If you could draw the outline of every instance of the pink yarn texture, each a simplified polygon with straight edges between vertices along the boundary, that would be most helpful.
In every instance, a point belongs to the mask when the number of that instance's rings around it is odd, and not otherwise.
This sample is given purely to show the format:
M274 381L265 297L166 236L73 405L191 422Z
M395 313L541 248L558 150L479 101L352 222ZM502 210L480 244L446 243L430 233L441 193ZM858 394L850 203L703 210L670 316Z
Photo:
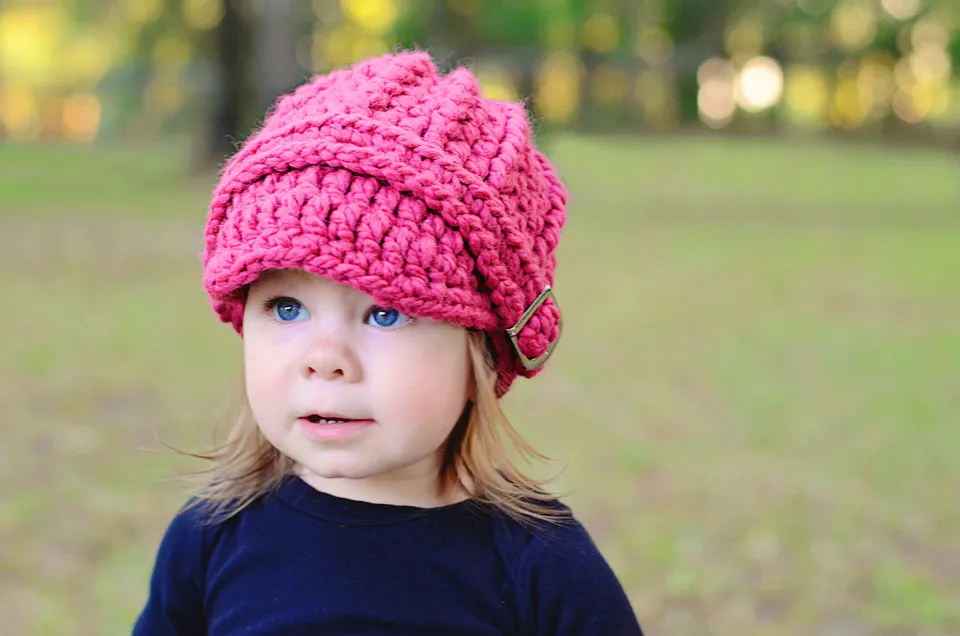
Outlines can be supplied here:
M436 319L489 333L498 372L498 394L504 395L517 375L536 375L524 369L505 333L553 280L559 236L565 220L566 191L547 159L532 146L530 125L522 105L485 99L475 77L463 67L441 76L426 52L405 52L376 58L318 77L278 100L262 126L227 163L211 200L204 249L204 286L218 315L241 333L246 287L267 269L298 268L347 284L408 315ZM519 347L527 357L538 358L559 335L559 309L548 299L519 334Z

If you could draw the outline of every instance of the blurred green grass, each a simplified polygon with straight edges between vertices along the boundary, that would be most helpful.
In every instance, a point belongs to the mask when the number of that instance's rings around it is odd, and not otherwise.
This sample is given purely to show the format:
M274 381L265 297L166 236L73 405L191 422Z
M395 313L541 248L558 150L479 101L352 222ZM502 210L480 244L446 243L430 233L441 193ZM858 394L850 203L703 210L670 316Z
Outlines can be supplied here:
M780 141L582 139L561 136L549 148L573 194L555 288L565 315L565 336L554 363L537 381L518 383L505 405L521 430L546 453L569 460L559 482L622 578L649 633L953 634L960 631L960 512L956 491L960 470L953 456L960 443L960 298L960 174L955 157L937 153ZM0 283L5 304L0 316L0 417L3 505L0 516L0 608L5 634L126 634L143 600L157 539L185 493L173 473L197 466L165 452L158 440L193 450L205 443L240 372L239 342L228 327L217 324L201 290L199 255L207 196L215 174L196 174L179 146L66 147L0 144L0 249L6 265Z

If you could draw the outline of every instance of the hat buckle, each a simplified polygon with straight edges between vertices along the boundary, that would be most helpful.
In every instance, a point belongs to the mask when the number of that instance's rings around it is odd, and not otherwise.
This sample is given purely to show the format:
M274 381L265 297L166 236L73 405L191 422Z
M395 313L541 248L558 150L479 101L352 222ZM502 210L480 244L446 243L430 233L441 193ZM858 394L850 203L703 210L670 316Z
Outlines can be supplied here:
M527 308L517 323L512 327L505 330L525 370L532 371L540 368L550 358L559 342L562 331L562 313L558 320L558 335L541 355L535 358L528 357L521 351L518 340L519 334L535 313L548 299L552 299L559 312L559 306L549 284L544 290Z

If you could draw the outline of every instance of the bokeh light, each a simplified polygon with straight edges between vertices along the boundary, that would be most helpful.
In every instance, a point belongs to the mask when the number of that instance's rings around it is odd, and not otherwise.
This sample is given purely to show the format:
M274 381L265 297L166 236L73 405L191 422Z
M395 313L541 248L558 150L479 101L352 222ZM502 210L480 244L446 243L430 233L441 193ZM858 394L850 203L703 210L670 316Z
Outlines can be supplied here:
M547 50L555 50L568 49L574 47L578 41L578 27L576 23L570 20L553 20L546 25L541 31L541 36Z
M932 46L922 46L909 55L909 64L914 76L919 82L927 84L940 84L949 79L951 71L951 60L947 51L943 48Z
M223 18L224 13L223 0L182 0L182 11L184 22L188 27L202 31L213 29L220 23Z
M599 12L592 15L583 26L583 43L589 49L597 53L608 53L614 50L619 45L620 29L617 19L608 13Z
M868 117L880 117L888 112L895 87L892 56L880 54L866 57L861 61L857 79L857 89L860 95L862 104Z
M482 0L447 0L446 5L455 13L464 17L472 17L478 13L482 7Z
M369 32L376 34L382 34L388 29L392 27L399 15L399 9L397 0L340 0L340 6L345 16L353 22Z
M141 25L155 20L162 14L164 7L163 0L118 0L117 7L122 18L135 25Z
M798 6L805 12L811 15L821 15L828 12L836 0L797 0Z
M201 356L233 376L234 363L180 301L197 290L197 227L225 160L260 126L271 98L308 78L385 52L413 48L429 52L443 74L462 64L475 72L486 98L525 103L536 139L570 189L571 230L563 295L582 336L543 382L520 388L515 401L552 397L519 418L547 443L573 447L594 492L584 498L648 633L955 633L960 615L951 573L930 567L930 556L953 558L950 525L958 510L943 483L960 481L950 450L960 442L954 416L960 360L950 346L960 338L956 209L960 194L955 154L960 127L960 0L526 0L0 0L0 141L4 254L13 265L6 296L25 309L56 297L71 301L70 312L8 310L8 381L0 383L9 447L39 451L8 454L14 530L4 536L14 573L0 603L5 632L34 623L55 634L87 625L109 634L129 626L147 589L148 549L181 497L159 501L154 485L167 460L137 450L166 431L195 448L202 380L225 385L199 364ZM610 407L610 436L577 426L598 416L596 402ZM398 82L417 79L399 72L386 82L391 98L404 102ZM196 317L217 330L206 303L197 303ZM637 295L651 299L641 314L629 309ZM658 524L645 523L634 514L653 508Z
M899 20L907 20L912 18L921 10L922 0L881 0L881 5L889 15Z
M732 58L743 57L750 57L758 55L762 52L764 44L764 36L762 26L757 20L741 19L727 32L725 39L726 54Z
M39 133L40 127L38 103L32 92L23 86L7 84L0 91L0 122L4 133L17 140L34 139Z
M313 50L314 69L319 70L350 64L366 57L386 52L386 44L382 39L370 34L353 22L345 22L325 31L318 31L314 33Z
M535 103L539 115L552 122L565 122L572 118L579 108L580 84L585 71L577 56L567 51L557 51L547 55L538 65L536 72L534 86Z
M726 13L719 56L699 63L696 91L689 90L687 53L669 16L658 9L630 10L627 4L589 4L585 14L563 10L560 0L514 6L509 16L531 21L531 30L514 23L504 41L530 37L523 54L486 55L486 49L464 61L476 69L488 97L513 101L524 98L531 77L536 114L553 123L574 124L610 117L613 123L665 128L692 117L718 129L733 121L738 109L750 113L772 112L770 117L752 119L750 126L776 126L779 120L803 126L834 126L883 136L896 129L878 123L891 115L905 122L951 127L958 120L956 50L960 15L946 5L922 0L780 0L769 10L747 6ZM0 133L6 138L66 137L62 115L65 101L79 95L95 95L109 118L98 125L98 135L129 129L160 132L187 120L173 117L191 98L197 75L210 71L206 57L226 9L225 0L117 0L92 19L77 20L70 3L7 2L0 13ZM312 0L311 25L291 36L301 71L323 72L389 51L415 11L408 0ZM493 18L503 7L478 0L439 0L432 6L465 29L442 46L456 48L456 41L497 27ZM256 25L267 2L255 0L241 4L240 18ZM135 85L124 98L113 88L115 79ZM70 139L88 138L73 125Z
M868 0L848 0L836 6L831 16L830 25L830 34L835 44L843 51L847 53L853 53L865 47L876 37L878 18L874 4Z
M911 51L908 57L911 72L918 82L934 86L942 86L949 82L952 70L952 61L947 48L949 44L949 32L943 23L934 18L926 18L916 23L910 31L910 41Z
M732 63L726 59L718 58L710 58L700 65L697 74L699 88L698 95L698 110L701 121L709 127L719 129L730 123L734 116L736 109L734 90L736 71Z
M942 123L960 128L960 80L952 83L950 87L945 89L947 91L946 102L943 110L937 117Z
M191 53L191 47L190 42L186 39L177 35L168 35L158 39L154 47L152 56L154 64L159 68L172 72L178 71L184 67L190 59Z
M514 102L520 99L517 90L516 83L508 69L501 64L494 62L484 62L474 66L473 70L482 88L484 96L491 99Z
M62 113L62 126L64 136L72 141L83 143L91 141L96 137L100 123L101 113L100 100L93 94L82 94L70 97L64 103Z
M667 128L674 123L675 113L675 102L674 85L669 74L660 70L647 70L639 74L635 87L635 101L641 105L646 125L654 130Z
M867 116L867 107L858 86L859 75L844 69L839 72L830 104L829 113L830 120L834 125L844 129L852 130L857 128L863 124Z
M175 112L182 106L184 97L179 74L174 72L158 72L146 87L143 95L144 109L153 114L159 119Z
M592 87L599 101L608 105L615 105L623 102L627 93L628 75L623 71L611 64L605 64L598 67L592 75Z
M950 37L946 26L941 22L934 18L927 18L916 23L910 31L911 42L914 48L920 48L926 46L932 46L942 48L946 48L949 44Z
M947 84L943 84L934 88L934 102L928 117L929 121L941 121L947 124L953 97L952 87Z
M812 66L797 65L788 68L785 77L784 99L788 115L793 122L803 125L818 125L823 124L830 96L830 85L825 73L822 69Z
M674 43L669 33L662 26L652 26L642 30L637 41L637 53L642 60L652 65L658 65L666 62L674 55Z
M64 15L51 6L39 6L21 5L0 13L0 76L5 81L22 83L31 86L41 86L55 83L60 73L59 64L64 58L64 48L69 26Z
M918 83L909 88L903 87L899 89L893 99L893 110L900 119L907 123L914 124L923 121L932 111L936 97L934 91L931 87Z
M734 94L736 102L740 107L749 112L759 112L770 108L779 102L783 92L783 72L778 62L768 57L759 56L751 59L743 67L736 79Z
M114 39L109 37L102 33L96 33L91 31L73 38L67 46L63 62L65 75L69 77L71 81L79 85L92 87L102 80L110 69L116 58L118 46Z

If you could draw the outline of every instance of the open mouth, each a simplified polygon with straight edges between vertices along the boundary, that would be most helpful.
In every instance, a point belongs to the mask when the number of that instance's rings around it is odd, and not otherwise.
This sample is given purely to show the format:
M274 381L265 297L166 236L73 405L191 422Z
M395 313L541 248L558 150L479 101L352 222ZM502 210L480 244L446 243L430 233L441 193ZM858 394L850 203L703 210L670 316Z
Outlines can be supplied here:
M335 424L356 421L347 418L327 416L322 416L318 414L312 414L303 419L315 424Z
M349 418L338 415L314 413L300 417L300 419L315 425L359 424L370 423L373 421L367 418L361 419Z
M322 441L334 441L343 440L361 434L374 424L374 419L356 419L348 418L337 415L313 413L299 418L299 426L309 436Z

